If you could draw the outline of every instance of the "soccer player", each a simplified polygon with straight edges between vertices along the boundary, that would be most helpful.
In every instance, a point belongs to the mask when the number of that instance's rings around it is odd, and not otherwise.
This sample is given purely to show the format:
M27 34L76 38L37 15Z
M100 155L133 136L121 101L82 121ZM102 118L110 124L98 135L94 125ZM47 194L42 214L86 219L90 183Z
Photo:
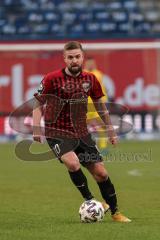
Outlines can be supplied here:
M103 129L101 126L101 120L95 108L92 100L90 96L88 98L88 105L87 122L89 131L93 134L96 139L96 143L98 147L102 150L105 150L107 146L107 139L104 135L103 133ZM103 74L97 67L97 65L95 59L92 57L88 57L85 61L84 69L94 74L97 79L100 83L102 88L102 90L105 96L103 98L104 103L108 102L107 101L107 93L105 88L103 84Z
M45 136L50 147L59 160L66 166L70 177L73 183L78 189L85 200L91 200L93 196L88 186L87 179L81 168L81 164L87 168L97 183L102 196L105 201L104 208L108 209L108 204L110 209L112 218L114 221L121 222L130 222L131 220L121 214L118 210L116 192L104 165L102 157L98 150L94 141L88 132L86 123L87 105L88 96L90 96L99 115L105 124L109 140L113 145L117 145L117 137L110 120L109 114L102 100L104 95L100 84L94 74L83 71L82 67L84 59L84 54L82 46L78 41L72 41L65 44L63 53L64 55L65 68L47 74L42 81L39 89L37 93L35 93L35 106L33 112L33 139L36 141L41 142L40 121L43 113L44 114L45 124Z

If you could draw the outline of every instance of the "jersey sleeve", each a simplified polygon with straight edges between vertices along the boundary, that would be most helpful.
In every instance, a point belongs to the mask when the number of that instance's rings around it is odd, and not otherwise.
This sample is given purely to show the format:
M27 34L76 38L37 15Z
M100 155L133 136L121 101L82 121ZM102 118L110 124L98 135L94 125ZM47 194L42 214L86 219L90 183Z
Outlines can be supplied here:
M97 99L101 98L101 97L105 96L102 90L101 84L99 82L95 76L94 75L91 88L90 95L91 98L96 100Z
M41 82L39 88L38 87L36 94L35 92L34 96L37 100L43 104L45 103L47 99L47 95L50 94L51 94L52 90L52 84L51 80L48 75L46 75Z

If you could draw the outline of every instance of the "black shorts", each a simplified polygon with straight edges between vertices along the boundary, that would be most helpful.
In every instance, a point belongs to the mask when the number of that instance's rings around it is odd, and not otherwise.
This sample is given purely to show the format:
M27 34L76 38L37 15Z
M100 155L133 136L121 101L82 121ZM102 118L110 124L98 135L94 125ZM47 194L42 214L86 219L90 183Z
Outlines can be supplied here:
M103 160L101 155L97 148L97 147L90 134L88 134L88 135L80 139L62 138L47 138L47 141L50 147L58 159L61 160L61 156L66 153L71 151L75 152L79 159L80 163L84 166L91 163L102 162Z

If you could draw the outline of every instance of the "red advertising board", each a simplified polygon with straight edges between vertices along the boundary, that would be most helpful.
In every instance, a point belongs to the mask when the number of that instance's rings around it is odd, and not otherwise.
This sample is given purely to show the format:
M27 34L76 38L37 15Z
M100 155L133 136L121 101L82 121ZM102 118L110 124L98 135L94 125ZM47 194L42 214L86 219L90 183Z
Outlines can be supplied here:
M113 97L118 102L128 106L132 110L148 110L158 109L160 104L159 100L160 98L160 89L158 83L158 73L157 50L94 50L86 51L86 55L94 57L97 63L97 68L104 73L103 81L109 95ZM59 51L46 52L48 51L36 52L19 51L17 52L0 52L0 112L10 112L26 101L32 98L35 91L36 91L41 80L46 73L63 67L63 54Z

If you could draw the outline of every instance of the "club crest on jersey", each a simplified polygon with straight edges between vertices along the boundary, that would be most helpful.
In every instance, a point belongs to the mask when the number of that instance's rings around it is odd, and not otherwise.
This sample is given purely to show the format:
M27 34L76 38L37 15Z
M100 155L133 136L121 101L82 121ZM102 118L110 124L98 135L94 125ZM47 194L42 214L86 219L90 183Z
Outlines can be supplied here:
M90 88L90 83L88 82L84 82L82 85L83 88L85 92L88 92Z

